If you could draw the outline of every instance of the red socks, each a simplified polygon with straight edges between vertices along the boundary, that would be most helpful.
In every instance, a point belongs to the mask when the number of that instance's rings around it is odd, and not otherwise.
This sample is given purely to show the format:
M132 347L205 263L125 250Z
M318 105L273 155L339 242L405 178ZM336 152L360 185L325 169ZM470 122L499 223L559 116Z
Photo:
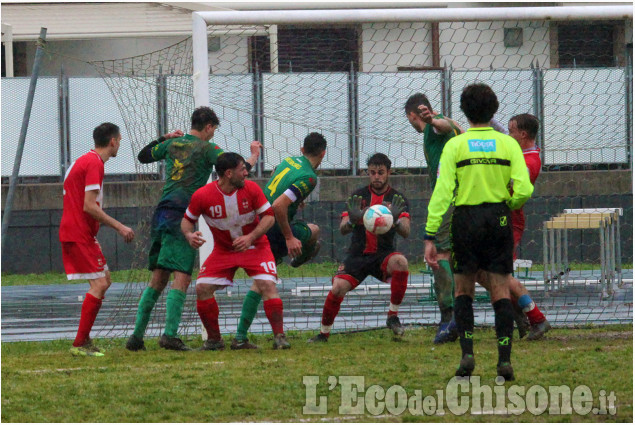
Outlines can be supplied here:
M264 307L265 313L271 325L274 335L284 333L283 326L283 304L281 298L275 298L264 301Z
M394 271L391 276L391 293L390 306L389 310L388 315L398 315L398 307L402 302L406 291L409 273L408 271Z
M534 308L532 310L525 312L525 314L529 320L531 325L533 325L544 322L546 318L542 312L538 309L537 305L534 304Z
M204 300L197 300L197 311L202 322L207 332L209 340L217 341L221 339L221 337L218 318L219 318L219 308L214 297Z
M344 298L335 296L330 290L324 304L322 319L322 325L327 326L332 326L334 322L335 318L339 312L341 304Z
M102 304L102 300L95 297L89 293L86 293L86 296L82 305L80 320L77 335L72 346L77 347L83 346L88 339L97 315Z

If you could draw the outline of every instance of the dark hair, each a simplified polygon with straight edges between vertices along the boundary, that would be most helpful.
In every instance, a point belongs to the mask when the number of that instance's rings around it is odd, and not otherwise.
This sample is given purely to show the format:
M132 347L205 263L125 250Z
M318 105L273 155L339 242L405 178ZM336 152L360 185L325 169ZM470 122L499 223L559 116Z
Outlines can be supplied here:
M489 123L498 109L499 105L496 95L492 89L488 85L481 83L477 83L466 86L463 90L460 100L460 107L463 112L471 123L476 124L480 124Z
M303 147L305 155L313 156L317 156L326 150L327 142L323 135L316 132L311 132L304 140Z
M225 171L236 168L241 162L245 162L243 157L237 153L231 152L224 152L218 157L215 165L216 171L219 177L223 177L225 172Z
M432 107L426 95L420 93L416 93L409 97L405 105L405 110L406 114L413 112L418 113L418 107L421 105L425 105L432 113Z
M99 125L94 129L93 134L93 139L96 147L107 147L111 139L120 136L120 130L118 126L110 122L106 122Z
M376 153L369 157L367 161L367 166L376 165L374 166L379 166L384 165L388 171L391 167L391 161L385 154L381 153Z
M204 129L207 124L211 124L214 126L218 126L220 122L217 116L214 111L210 108L206 106L200 106L194 110L191 119L191 127L193 130L200 131L204 130Z
M539 127L539 122L537 117L529 113L525 113L514 116L510 118L510 122L515 121L517 125L518 130L526 131L531 139L535 139L537 135Z

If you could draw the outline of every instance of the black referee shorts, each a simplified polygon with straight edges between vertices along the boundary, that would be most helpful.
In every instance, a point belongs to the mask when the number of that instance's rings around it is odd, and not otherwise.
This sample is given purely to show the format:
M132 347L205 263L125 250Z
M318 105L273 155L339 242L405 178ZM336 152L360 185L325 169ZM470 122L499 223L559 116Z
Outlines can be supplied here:
M452 220L451 236L454 273L461 274L474 274L478 269L500 274L510 274L513 270L513 235L511 223L511 213L509 207L504 203L487 203L473 206L456 206Z

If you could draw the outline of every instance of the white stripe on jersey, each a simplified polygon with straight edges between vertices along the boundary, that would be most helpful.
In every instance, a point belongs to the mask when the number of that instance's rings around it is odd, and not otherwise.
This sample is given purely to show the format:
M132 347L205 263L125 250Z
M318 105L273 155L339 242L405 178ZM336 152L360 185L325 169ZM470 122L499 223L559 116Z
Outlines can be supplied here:
M287 189L283 194L287 196L292 202L295 202L297 200L297 196L296 195L291 189Z
M265 211L271 207L271 205L268 201L259 208L256 211L257 214L260 214Z
M220 218L216 219L209 217L206 213L204 216L206 223L211 227L218 228L216 229L229 231L232 239L233 240L243 235L242 227L253 222L256 216L256 212L253 210L245 214L240 215L237 200L237 195L238 191L234 191L232 195L227 195L219 190L222 193L224 200L226 214L226 218Z

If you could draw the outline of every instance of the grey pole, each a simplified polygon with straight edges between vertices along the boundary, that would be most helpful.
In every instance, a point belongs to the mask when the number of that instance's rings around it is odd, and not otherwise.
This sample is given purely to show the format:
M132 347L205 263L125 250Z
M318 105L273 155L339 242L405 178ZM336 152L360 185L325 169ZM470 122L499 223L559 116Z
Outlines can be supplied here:
M37 46L26 104L15 158L13 170L7 195L1 229L2 233L1 240L1 248L4 252L6 238L8 230L12 208L14 194L17 183L28 126L31 113L36 84L39 73L41 59L43 54L42 46L45 42L47 29L42 27L40 33Z

